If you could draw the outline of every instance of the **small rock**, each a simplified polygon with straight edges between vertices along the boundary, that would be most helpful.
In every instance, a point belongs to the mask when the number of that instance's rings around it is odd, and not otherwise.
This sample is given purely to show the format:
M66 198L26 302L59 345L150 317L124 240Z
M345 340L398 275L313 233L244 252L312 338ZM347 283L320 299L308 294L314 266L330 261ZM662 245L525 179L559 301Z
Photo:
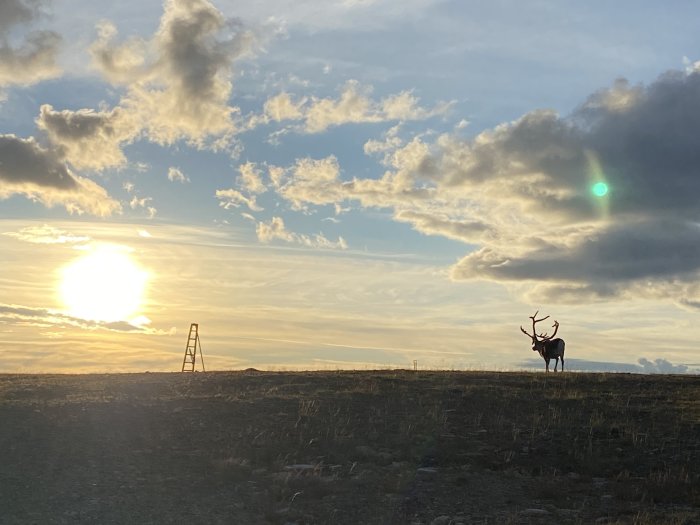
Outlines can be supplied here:
M417 469L417 473L431 475L437 474L437 469L433 467L421 467Z
M452 522L450 517L446 515L442 515L432 520L430 525L448 525Z

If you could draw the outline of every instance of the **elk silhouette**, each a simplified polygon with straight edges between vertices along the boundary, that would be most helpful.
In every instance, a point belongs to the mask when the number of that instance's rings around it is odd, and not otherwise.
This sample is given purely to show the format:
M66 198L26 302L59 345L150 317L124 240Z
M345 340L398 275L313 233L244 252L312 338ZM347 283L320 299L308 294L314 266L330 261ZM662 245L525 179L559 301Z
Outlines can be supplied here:
M520 330L532 340L532 350L538 352L544 360L546 365L546 372L549 372L549 365L551 358L556 360L554 371L556 372L559 361L561 358L562 370L564 372L564 362L565 342L560 338L554 338L559 328L559 323L555 320L553 325L554 331L551 336L546 333L537 334L536 329L536 323L546 320L549 316L544 317L540 319L536 319L539 310L534 315L529 317L532 321L532 334L528 333L521 325Z

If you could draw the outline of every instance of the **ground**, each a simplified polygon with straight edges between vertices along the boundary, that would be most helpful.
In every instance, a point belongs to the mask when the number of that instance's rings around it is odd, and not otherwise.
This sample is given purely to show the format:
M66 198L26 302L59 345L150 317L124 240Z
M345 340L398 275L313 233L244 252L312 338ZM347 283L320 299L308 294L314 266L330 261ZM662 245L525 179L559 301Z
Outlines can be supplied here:
M700 523L700 376L651 376L622 374L371 371L345 372L248 372L110 374L106 375L0 375L0 521L4 524L99 523L284 524L696 524Z

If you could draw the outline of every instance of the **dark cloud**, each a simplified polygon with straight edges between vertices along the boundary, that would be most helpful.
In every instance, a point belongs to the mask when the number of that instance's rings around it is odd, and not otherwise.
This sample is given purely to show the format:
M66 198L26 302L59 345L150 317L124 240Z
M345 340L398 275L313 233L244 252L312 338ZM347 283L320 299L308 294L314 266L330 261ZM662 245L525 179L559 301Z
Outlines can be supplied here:
M13 26L17 24L30 22L40 14L40 7L42 2L35 0L3 0L0 4L0 32L4 32Z
M700 73L666 73L648 87L630 87L620 80L613 88L596 93L571 116L563 118L548 110L536 110L511 123L483 133L474 141L453 142L437 149L427 166L426 174L449 186L474 189L482 185L495 186L501 197L515 200L527 211L558 221L592 220L599 217L600 203L591 198L590 187L595 180L604 180L611 189L605 204L615 217L634 215L645 217L662 214L696 220L700 218L700 200L696 199L700 186Z
M700 192L700 73L669 72L646 88L630 88L622 82L610 91L611 96L630 100L623 108L610 107L598 102L602 95L594 96L574 117L586 130L586 145L597 154L611 188L610 205L613 214L632 213L647 216L653 213L696 220L700 219L700 201L697 197Z
M700 226L692 223L676 223L664 220L654 221L647 221L615 225L586 237L572 247L547 245L520 256L511 256L484 248L465 257L453 269L453 277L458 278L481 278L506 281L511 280L566 281L580 283L614 283L648 278L683 277L693 277L700 268Z
M32 137L25 139L10 135L0 135L0 200L15 194L21 194L48 207L62 204L70 214L81 214L86 212L100 216L107 216L120 210L119 203L110 198L106 191L92 180L72 174L66 166L60 154L55 150L42 148Z
M66 111L60 112L54 111L50 105L41 105L39 121L44 129L51 134L60 137L66 137L76 141L93 135L100 130L104 129L107 134L112 134L113 132L110 122L113 117L112 112L108 113L100 113L89 110L82 110L74 112Z
M43 104L36 122L39 128L46 132L50 141L61 151L62 155L76 168L100 169L126 164L126 159L121 150L121 145L134 139L139 133L139 124L122 109L116 108L110 111L71 110L55 111L51 105Z
M26 85L57 76L59 72L56 62L56 58L61 41L61 37L56 32L44 30L28 32L24 37L24 41L17 45L11 45L9 37L10 31L19 24L29 24L41 15L44 2L39 0L3 0L0 4L0 85Z
M77 182L57 155L50 150L42 148L33 138L24 139L11 135L0 135L0 181L16 184L30 184L45 187L51 187L64 190L77 189Z
M539 289L551 300L602 299L621 295L650 282L657 295L692 305L698 301L694 283L700 272L700 99L700 72L669 72L648 86L631 86L621 79L612 88L596 92L569 117L563 118L550 111L537 110L468 141L442 140L423 163L423 177L455 191L463 191L471 205L486 212L483 222L498 234L482 239L479 249L463 258L451 271L455 279L486 279L505 282L536 281L545 285ZM597 199L590 189L595 182L606 182L609 193ZM664 282L674 284L663 293ZM520 235L508 237L508 228ZM678 283L686 283L686 289L679 289Z

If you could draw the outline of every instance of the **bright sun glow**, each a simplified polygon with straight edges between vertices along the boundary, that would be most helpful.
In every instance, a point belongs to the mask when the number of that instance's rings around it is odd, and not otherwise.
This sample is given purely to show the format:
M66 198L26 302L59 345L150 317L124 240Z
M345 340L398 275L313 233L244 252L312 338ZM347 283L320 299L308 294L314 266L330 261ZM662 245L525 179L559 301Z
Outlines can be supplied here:
M70 264L63 270L60 288L61 298L70 315L85 319L109 322L127 320L137 312L141 305L148 274L131 260L123 248L116 246L99 246Z

